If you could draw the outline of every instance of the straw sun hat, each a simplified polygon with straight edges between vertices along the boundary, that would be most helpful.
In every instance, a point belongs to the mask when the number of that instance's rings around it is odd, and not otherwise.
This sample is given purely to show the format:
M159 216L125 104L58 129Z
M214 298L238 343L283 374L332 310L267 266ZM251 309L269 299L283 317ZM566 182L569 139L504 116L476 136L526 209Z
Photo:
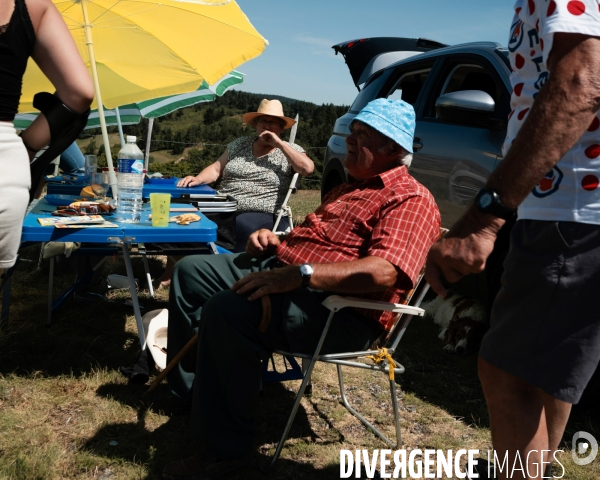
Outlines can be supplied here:
M278 100L271 100L263 99L258 108L257 112L249 112L243 115L243 123L253 125L253 120L260 116L266 115L281 118L285 123L284 129L291 128L295 124L295 120L285 116L284 117L282 103Z

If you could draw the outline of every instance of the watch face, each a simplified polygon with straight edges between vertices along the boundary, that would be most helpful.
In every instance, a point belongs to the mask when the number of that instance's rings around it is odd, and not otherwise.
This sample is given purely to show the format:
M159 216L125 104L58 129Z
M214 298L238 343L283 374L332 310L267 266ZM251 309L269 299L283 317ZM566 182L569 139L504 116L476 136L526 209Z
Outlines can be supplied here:
M300 271L302 275L312 275L313 271L313 269L311 265L309 264L304 264L300 266Z
M489 207L492 203L492 196L491 194L486 192L481 195L479 199L479 204L481 208L485 209Z

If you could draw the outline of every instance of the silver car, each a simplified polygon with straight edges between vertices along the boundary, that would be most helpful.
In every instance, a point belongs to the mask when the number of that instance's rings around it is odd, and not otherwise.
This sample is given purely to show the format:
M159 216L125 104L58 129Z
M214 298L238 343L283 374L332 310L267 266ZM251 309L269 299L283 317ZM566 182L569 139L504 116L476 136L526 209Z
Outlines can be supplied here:
M413 147L414 153L410 173L432 192L440 209L443 226L448 228L462 215L486 180L502 159L501 147L506 135L507 120L510 112L510 92L508 51L496 43L482 42L458 45L449 47L430 40L375 38L341 43L333 48L344 56L359 92L348 112L337 120L327 147L322 184L322 196L336 186L349 180L342 163L346 153L345 137L350 133L349 126L357 113L370 101L377 98L399 98L413 105L416 113L416 127ZM498 242L496 250L488 262L489 269L483 279L479 276L469 281L479 284L467 288L485 299L496 290L501 269L501 262L507 247L507 227ZM395 60L394 55L405 55L403 59Z

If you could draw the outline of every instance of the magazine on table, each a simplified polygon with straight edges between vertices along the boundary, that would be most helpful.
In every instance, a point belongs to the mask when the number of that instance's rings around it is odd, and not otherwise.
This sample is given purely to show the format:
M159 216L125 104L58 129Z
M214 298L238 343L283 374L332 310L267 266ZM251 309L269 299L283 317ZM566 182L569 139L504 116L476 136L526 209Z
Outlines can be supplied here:
M38 222L43 226L52 226L56 228L116 228L119 226L114 223L106 221L101 215L91 215L89 216L57 217L48 217L38 218Z

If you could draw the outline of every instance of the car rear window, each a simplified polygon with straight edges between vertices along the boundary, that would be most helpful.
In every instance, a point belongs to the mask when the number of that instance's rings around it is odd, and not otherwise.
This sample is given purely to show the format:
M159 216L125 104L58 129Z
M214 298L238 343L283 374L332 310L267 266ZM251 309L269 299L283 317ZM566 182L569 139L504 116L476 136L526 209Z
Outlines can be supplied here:
M380 91L392 71L390 68L386 70L383 70L376 73L370 78L356 98L349 111L353 113L357 113L365 107L370 101L380 97Z

